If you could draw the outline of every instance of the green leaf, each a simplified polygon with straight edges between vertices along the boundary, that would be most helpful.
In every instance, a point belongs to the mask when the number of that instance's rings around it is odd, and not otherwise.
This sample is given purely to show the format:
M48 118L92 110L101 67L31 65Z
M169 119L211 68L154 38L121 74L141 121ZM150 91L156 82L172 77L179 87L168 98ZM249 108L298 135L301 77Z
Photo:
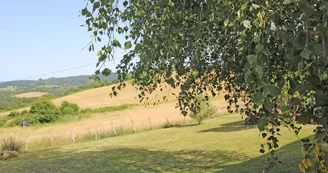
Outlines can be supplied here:
M136 43L135 50L137 53L141 51L142 47L142 45L138 43L137 45Z
M270 112L272 112L275 107L275 104L271 102L266 102L264 105L265 109L269 111Z
M174 6L174 3L170 0L169 1L168 5L172 7Z
M126 48L126 50L131 48L132 46L131 41L127 41L126 43L125 41L124 48L125 50Z
M100 2L96 1L98 2L93 3L93 12L100 7Z
M244 27L249 28L247 29L251 29L252 25L251 27L251 22L248 20L244 20L243 23Z
M286 5L290 4L294 1L292 0L284 0L283 4Z
M109 46L105 48L105 52L109 54L112 52L112 48Z
M96 70L95 73L96 75L100 74L100 70Z
M253 82L254 80L254 78L251 71L249 70L245 73L245 77L243 78L245 78L245 82L248 83L248 84Z
M255 66L257 62L257 58L256 55L249 55L246 57L248 62L251 67L254 67Z
M255 42L259 42L260 40L260 36L259 35L255 35L253 38L254 43Z
M261 79L263 75L264 72L262 67L258 65L256 65L254 69L254 73L256 76L257 77Z
M260 103L264 101L264 96L261 92L257 92L252 99L252 101L256 103Z
M303 49L303 50L300 55L302 57L308 60L310 56L309 53L309 51L307 49Z
M124 1L123 4L124 8L125 7L128 5L128 1Z
M82 15L85 16L88 12L87 8L83 8L85 9L82 9Z
M260 7L260 6L254 3L253 2L252 6L255 10L256 9Z
M268 120L266 119L260 119L258 124L258 128L260 131L264 131L266 126L268 125Z
M99 76L95 76L94 79L97 83L98 82L100 81L100 77Z
M119 41L115 39L114 41L113 39L113 46L121 48L121 45Z
M111 74L111 70L107 68L105 68L102 72L103 75L105 76L109 76Z
M199 73L198 71L193 71L191 74L192 78L196 79L198 77Z
M269 84L265 84L267 85L264 85L264 93L267 97L267 95L271 95L277 97L280 93L280 89L275 86Z

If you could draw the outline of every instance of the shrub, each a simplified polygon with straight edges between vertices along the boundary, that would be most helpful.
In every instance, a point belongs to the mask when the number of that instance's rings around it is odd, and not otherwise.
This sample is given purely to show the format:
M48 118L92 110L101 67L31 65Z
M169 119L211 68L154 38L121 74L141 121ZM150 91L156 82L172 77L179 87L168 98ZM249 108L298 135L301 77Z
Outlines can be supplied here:
M62 112L64 115L70 114L74 114L74 109L71 107L65 107Z
M9 112L11 113L7 116L14 117L19 116L21 114L17 111L12 111L14 112Z
M11 136L11 137L3 139L1 143L1 151L6 151L4 150L11 151L15 151L19 152L20 151L22 146L23 146L23 143L15 138Z
M30 113L29 115L27 115L28 117L33 119L34 123L37 118L39 122L42 123L46 123L53 122L58 119L60 114L61 114L57 107L50 101L49 101L44 100L40 101L33 103L30 109ZM31 116L30 114L34 114L32 115Z
M24 111L20 112L20 115L24 115L29 114L29 111L27 110L22 110Z
M204 119L209 118L217 112L216 107L212 105L211 104L209 101L205 100L205 97L202 95L200 95L195 98L197 99L191 102L196 105L196 104L199 105L199 108L197 112L190 112L189 115L191 118L197 120L198 124L202 124L201 123Z
M65 102L62 102L60 109L63 114L70 114L77 113L79 111L79 107L78 105L73 103L69 103L68 101L63 101ZM70 108L74 111L71 113L64 113L65 108Z
M35 113L43 114L44 116L44 114L53 113L57 111L57 109L56 105L51 102L52 101L50 101L44 100L35 102L31 105L30 112L30 113L34 114Z

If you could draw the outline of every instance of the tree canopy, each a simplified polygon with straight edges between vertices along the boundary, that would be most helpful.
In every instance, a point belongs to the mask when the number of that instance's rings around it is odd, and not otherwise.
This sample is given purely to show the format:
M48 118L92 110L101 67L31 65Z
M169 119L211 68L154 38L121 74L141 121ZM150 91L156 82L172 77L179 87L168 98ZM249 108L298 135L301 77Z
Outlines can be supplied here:
M119 48L125 49L126 53L117 67L118 77L122 82L130 72L133 76L134 82L140 91L139 99L147 99L147 94L152 92L156 87L166 83L173 87L179 87L178 100L178 105L182 113L186 115L188 111L197 112L199 108L199 103L189 102L201 93L205 93L207 100L210 92L215 97L221 89L226 91L225 98L230 105L229 110L243 113L249 116L256 114L260 110L264 112L261 116L258 126L263 138L267 139L266 145L272 155L268 169L280 160L274 157L275 150L279 147L278 138L280 126L287 127L297 134L301 128L296 125L294 118L296 114L300 114L300 119L304 124L311 119L317 125L315 129L315 136L313 140L304 139L303 153L305 156L300 168L303 172L312 170L319 172L327 171L325 157L325 150L320 145L327 142L328 83L327 67L328 61L326 40L328 40L327 33L328 2L324 0L253 0L249 1L237 0L130 0L123 1L105 0L88 0L88 5L80 12L85 18L86 26L94 38L88 50L95 51L94 42L100 42L102 46L97 54L99 62L97 66L102 69L95 72L107 75L112 71L106 68L101 68L103 63L114 58L114 49ZM121 90L124 86L123 81L117 88ZM116 88L113 88L113 94L117 95ZM126 38L124 43L118 37ZM262 146L261 153L267 147Z

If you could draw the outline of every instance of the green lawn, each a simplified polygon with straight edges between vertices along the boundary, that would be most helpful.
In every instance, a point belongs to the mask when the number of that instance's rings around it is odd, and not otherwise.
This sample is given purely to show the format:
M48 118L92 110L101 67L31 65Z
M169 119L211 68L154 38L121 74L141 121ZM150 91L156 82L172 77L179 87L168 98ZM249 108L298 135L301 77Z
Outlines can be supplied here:
M40 172L44 173L49 172L88 172L92 173L99 172L195 172L252 173L261 172L267 164L267 155L262 155L258 152L261 142L266 142L259 137L259 133L255 126L244 126L238 114L226 117L220 117L206 121L201 125L196 125L190 124L180 127L169 128L116 137L95 141L75 144L41 150L26 152L21 154L20 158L15 158L5 161L0 161L0 172L10 173L23 172ZM300 143L295 136L286 130L282 130L283 135L280 139L281 148L278 153L284 163L275 168L275 172L298 172L298 164L301 158L299 147ZM301 131L301 137L312 135L311 126L308 126Z

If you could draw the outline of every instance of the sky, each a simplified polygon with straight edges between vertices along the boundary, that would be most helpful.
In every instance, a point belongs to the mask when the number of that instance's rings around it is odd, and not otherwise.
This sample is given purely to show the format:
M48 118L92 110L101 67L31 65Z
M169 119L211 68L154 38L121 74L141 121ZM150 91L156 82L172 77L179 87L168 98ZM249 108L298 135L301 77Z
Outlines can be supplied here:
M79 16L80 9L85 8L86 0L9 0L11 1L0 1L0 77L0 81L8 81L26 79L37 79L41 78L45 79L51 77L60 77L80 75L89 75L94 73L96 69L95 63L97 62L96 52L89 52L87 48L83 49L90 41L90 33L88 33L86 28L82 28L80 25L84 24L84 18ZM77 67L82 67L73 70L42 76L38 76L45 74ZM115 65L109 65L112 70ZM122 54L119 50L117 54Z

